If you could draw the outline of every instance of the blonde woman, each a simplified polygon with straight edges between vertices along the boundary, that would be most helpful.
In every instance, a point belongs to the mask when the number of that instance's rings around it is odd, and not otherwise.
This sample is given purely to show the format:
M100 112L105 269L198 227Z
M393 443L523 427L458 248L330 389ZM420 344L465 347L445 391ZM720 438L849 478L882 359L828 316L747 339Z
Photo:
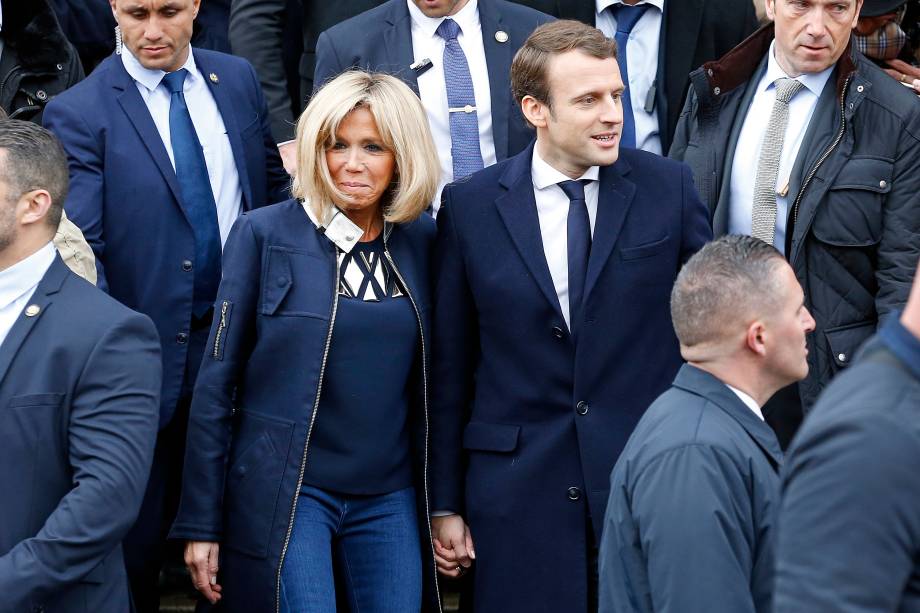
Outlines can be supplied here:
M314 96L297 125L298 166L291 200L240 216L227 242L213 326L191 408L182 499L171 537L186 540L186 559L196 588L223 611L301 613L336 611L336 599L361 612L412 613L422 608L422 577L433 580L427 498L427 363L429 347L429 256L435 233L434 221L423 212L435 194L439 173L437 157L420 101L402 82L390 76L353 71L337 77Z

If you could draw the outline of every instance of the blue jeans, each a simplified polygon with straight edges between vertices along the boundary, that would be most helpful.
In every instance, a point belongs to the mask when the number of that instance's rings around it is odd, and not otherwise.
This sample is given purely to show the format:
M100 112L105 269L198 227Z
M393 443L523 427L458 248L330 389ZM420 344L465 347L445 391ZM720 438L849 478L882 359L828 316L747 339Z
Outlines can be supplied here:
M354 496L334 493L304 485L296 511L292 535L282 568L281 613L334 613L336 609L336 584L334 573L338 573L340 587L346 590L345 600L353 613L417 613L421 606L421 557L414 488L408 488L387 494L374 496Z

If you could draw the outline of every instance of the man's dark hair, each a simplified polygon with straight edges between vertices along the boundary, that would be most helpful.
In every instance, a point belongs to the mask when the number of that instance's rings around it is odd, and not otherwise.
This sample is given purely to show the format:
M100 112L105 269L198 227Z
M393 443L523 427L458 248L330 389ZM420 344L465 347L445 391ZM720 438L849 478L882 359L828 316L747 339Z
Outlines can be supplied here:
M8 199L17 199L24 193L39 189L45 190L50 194L52 203L45 220L49 225L56 228L60 222L63 204L67 194L69 180L67 158L62 146L52 133L38 125L30 122L13 119L0 120L0 180L6 185Z
M785 258L771 245L754 237L742 235L727 235L707 244L684 265L673 286L670 303L673 326L682 346L690 347L703 343L718 342L727 334L734 334L731 324L740 319L746 320L768 314L778 308L782 293L776 271L778 266L785 265Z
M530 96L552 109L552 102L547 73L547 67L552 56L576 50L598 59L617 58L617 49L615 40L606 37L601 31L578 21L570 20L557 20L538 26L526 40L513 59L511 70L511 88L514 99L519 104L525 96Z

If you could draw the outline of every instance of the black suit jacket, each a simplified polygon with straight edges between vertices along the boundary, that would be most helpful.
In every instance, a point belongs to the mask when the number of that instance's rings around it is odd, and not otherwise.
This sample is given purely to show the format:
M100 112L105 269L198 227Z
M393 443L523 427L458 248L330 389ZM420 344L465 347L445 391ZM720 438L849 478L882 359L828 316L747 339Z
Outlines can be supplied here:
M65 613L123 613L131 608L120 542L136 518L145 490L157 430L161 369L159 340L151 319L132 311L77 276L57 256L0 346L0 493L0 613L47 610Z
M665 3L658 71L659 96L656 100L663 151L668 152L689 83L689 72L706 62L719 58L756 30L758 24L752 0L669 0ZM595 0L526 0L522 2L561 19L574 19L595 26Z

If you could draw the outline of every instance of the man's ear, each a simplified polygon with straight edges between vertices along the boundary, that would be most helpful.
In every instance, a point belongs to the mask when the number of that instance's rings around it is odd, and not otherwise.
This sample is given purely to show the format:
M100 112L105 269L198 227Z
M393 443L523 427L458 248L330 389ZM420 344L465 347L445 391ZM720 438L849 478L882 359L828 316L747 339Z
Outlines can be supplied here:
M766 352L765 346L767 333L764 325L760 320L756 320L748 326L746 337L746 345L749 350L761 357L765 356Z
M17 209L19 209L19 223L22 225L29 225L37 223L43 223L50 209L52 202L52 198L46 190L38 189L24 193L17 204Z
M549 113L549 109L547 105L539 101L532 96L528 95L523 97L521 101L521 107L522 113L527 121L535 127L538 128L546 127L547 123L547 116Z

